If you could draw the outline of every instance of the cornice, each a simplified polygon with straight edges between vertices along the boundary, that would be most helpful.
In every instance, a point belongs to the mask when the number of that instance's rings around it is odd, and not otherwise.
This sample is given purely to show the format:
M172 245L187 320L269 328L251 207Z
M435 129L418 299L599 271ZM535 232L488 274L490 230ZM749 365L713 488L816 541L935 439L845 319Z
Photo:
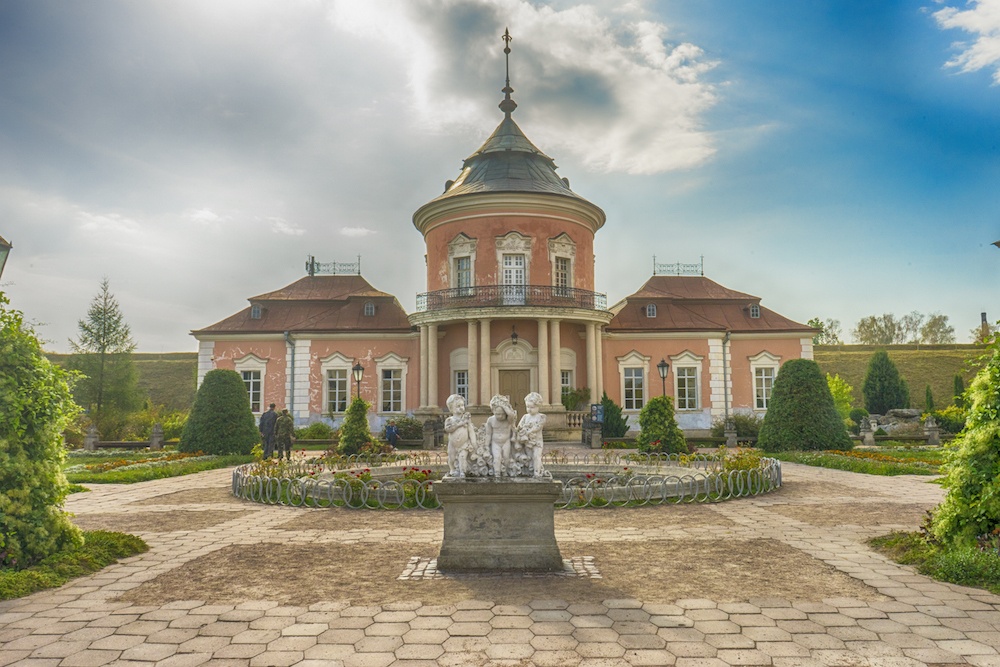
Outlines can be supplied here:
M441 224L484 217L541 215L581 225L594 234L606 223L606 215L601 208L585 200L551 194L514 192L498 193L474 193L429 202L418 209L413 215L413 225L425 236L433 229Z

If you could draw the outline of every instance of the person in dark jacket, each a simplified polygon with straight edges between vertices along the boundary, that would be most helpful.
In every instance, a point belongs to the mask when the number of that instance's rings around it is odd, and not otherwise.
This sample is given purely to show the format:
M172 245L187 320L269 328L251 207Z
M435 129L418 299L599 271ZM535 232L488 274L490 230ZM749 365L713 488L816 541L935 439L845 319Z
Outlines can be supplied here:
M261 436L264 449L264 458L269 458L273 455L275 444L275 429L278 416L275 410L275 403L269 404L269 410L262 414L259 421L259 429Z
M386 439L393 448L396 448L399 438L399 430L394 420L390 420L389 424L386 427L385 433Z
M282 451L286 460L290 460L290 456L294 431L294 421L287 409L283 409L276 422L276 442L278 459L282 458Z

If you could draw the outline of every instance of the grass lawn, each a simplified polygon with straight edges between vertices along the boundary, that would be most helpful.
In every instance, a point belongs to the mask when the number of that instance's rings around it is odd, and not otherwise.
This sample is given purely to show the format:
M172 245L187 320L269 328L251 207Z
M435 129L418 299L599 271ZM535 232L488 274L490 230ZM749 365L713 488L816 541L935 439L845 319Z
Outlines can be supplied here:
M104 531L84 531L85 544L78 549L53 555L26 569L18 570L0 568L0 601L25 596L40 590L61 586L69 580L95 572L119 560L148 550L148 546L141 538L128 534Z
M99 452L81 452L77 450L68 454L63 469L70 484L133 483L184 475L251 462L254 458L249 455L204 456L193 456L166 449L162 451L106 450Z
M870 449L856 449L848 451L793 451L770 453L765 455L784 461L861 473L886 476L901 475L937 475L945 453L940 448L926 449L907 446L900 443L887 442L883 446Z
M874 538L868 544L875 550L902 564L913 565L919 572L935 579L961 585L987 589L993 593L1000 593L1000 555L994 549L982 551L972 546L966 547L948 548L927 542L921 533L908 533L902 532Z

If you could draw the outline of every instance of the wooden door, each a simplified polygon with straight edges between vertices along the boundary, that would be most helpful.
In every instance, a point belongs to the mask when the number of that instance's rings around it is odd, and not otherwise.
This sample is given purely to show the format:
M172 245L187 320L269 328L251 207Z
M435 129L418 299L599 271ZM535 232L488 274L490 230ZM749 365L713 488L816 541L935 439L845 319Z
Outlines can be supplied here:
M510 396L511 404L517 412L518 419L525 413L524 398L530 391L530 370L499 370L499 394Z

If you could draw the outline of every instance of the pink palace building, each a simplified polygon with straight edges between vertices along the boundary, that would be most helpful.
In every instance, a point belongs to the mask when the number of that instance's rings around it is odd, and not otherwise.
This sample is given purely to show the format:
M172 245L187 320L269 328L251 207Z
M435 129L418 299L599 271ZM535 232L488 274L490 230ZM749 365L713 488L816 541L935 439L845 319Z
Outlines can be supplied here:
M508 80L500 107L505 117L489 138L465 160L460 175L412 215L426 245L427 291L417 295L416 312L407 314L394 296L374 288L359 272L360 264L318 264L310 257L306 276L283 288L249 298L249 305L230 317L191 333L199 342L198 382L213 368L233 369L243 376L255 415L272 403L289 408L299 425L322 419L337 425L356 391L371 404L370 422L375 429L394 416L432 418L442 413L449 394L463 394L473 414L485 414L493 394L508 394L521 414L524 395L535 390L543 396L551 437L572 437L584 414L565 410L559 397L568 389L587 387L594 403L605 393L622 407L634 426L646 400L664 390L673 397L679 425L688 432L702 433L728 412L766 412L777 370L785 360L812 357L813 329L763 307L758 297L729 289L703 276L700 265L654 265L654 275L634 293L612 306L594 286L594 237L607 221L603 210L570 189L568 180L557 175L555 162L529 141L511 116L516 107ZM354 367L364 369L359 386L355 384ZM662 361L670 365L661 381Z

